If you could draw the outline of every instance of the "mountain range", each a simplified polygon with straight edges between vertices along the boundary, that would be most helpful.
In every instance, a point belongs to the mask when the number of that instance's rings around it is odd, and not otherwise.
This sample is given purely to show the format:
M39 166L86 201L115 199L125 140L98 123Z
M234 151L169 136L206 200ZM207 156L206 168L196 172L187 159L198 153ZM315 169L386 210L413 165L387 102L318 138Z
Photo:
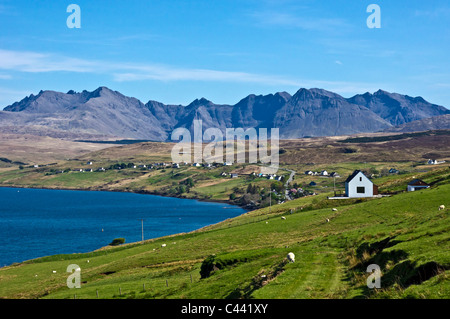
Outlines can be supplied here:
M169 141L171 132L176 128L184 127L192 130L194 120L201 119L204 130L210 127L224 128L280 128L280 138L285 139L319 136L332 136L384 131L399 131L411 129L420 130L423 126L433 130L433 123L438 123L440 128L450 128L450 111L444 107L427 102L421 97L415 97L379 90L373 94L367 93L345 98L335 93L318 88L309 89L301 88L292 96L286 92L264 95L249 95L234 105L216 104L204 98L197 99L188 105L168 105L155 101L150 101L145 104L133 97L129 97L105 87L101 87L91 92L85 90L81 92L70 91L66 93L47 90L27 97L4 108L0 113L0 133L22 133L72 139L80 138L97 139L111 138L142 139L158 141Z

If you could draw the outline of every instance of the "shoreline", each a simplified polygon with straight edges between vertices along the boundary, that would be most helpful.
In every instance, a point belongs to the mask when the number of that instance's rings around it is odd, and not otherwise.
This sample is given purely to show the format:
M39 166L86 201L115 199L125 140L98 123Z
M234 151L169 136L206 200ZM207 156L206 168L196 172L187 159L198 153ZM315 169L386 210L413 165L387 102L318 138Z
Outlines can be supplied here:
M23 189L48 190L78 191L89 191L106 192L127 193L131 193L143 195L149 195L170 198L175 198L193 200L200 202L220 203L232 206L230 209L237 208L241 209L245 212L237 216L241 216L251 211L238 205L232 204L226 201L191 198L187 198L171 196L165 196L160 194L156 194L146 191L125 191L115 190L93 189L84 189L76 188L78 189L64 188L37 187L29 186L9 186L0 184L0 188ZM109 246L111 245L102 246L96 249L78 253L62 253L42 256L21 261L12 262L11 264L0 266L0 269L2 269L13 266L19 265L43 258L59 255L85 254L94 253L98 251L125 246L143 244L157 240L197 232L207 227L218 224L230 219L229 217L225 219L217 222L217 223L205 225L199 228L186 232L180 232L163 236L145 239L144 241L129 242L119 246Z

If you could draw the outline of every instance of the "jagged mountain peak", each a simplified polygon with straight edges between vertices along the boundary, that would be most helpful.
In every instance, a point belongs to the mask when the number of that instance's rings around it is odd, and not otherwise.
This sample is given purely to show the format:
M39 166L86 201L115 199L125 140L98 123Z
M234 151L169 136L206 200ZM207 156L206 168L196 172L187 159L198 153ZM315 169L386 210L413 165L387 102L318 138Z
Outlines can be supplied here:
M192 128L194 119L201 119L205 129L212 127L223 129L229 127L240 128L280 128L280 138L297 138L307 136L317 136L338 135L380 131L401 124L421 119L450 113L446 108L429 103L421 97L415 97L379 90L373 93L367 92L347 99L336 93L319 88L301 88L292 96L286 92L263 95L250 94L234 105L216 104L205 98L196 99L188 105L167 105L160 102L150 100L145 105L137 99L112 90L103 85L94 90L78 92L71 90L65 93L48 90L30 95L0 111L0 127L23 126L42 127L44 131L57 131L95 134L126 138L147 139L166 141L175 127ZM434 121L429 125L433 126L438 121Z

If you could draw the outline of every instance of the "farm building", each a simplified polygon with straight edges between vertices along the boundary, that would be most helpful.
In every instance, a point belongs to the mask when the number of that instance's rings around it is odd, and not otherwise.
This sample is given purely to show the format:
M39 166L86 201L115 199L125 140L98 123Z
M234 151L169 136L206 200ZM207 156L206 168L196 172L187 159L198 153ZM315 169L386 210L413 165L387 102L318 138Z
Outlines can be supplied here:
M408 183L407 187L407 191L414 191L422 189L429 188L430 186L430 185L419 179L414 179L414 180L409 183Z
M378 186L374 185L372 181L359 170L355 170L347 179L345 182L345 189L346 197L354 198L365 197L373 197L374 195L378 195Z

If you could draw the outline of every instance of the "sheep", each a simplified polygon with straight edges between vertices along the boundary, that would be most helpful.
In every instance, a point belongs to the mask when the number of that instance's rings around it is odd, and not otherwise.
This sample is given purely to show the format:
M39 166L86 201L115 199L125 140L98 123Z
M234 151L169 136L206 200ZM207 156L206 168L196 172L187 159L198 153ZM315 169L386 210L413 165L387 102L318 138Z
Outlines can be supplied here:
M291 252L287 254L287 258L290 263L294 263L295 261L295 255Z
M332 208L332 211L337 211L337 208Z
M440 205L439 208L439 210L444 210L445 209L445 205Z
M51 272L54 274L57 272L54 270Z
M286 220L286 217L282 216L281 218L282 220Z
M161 247L166 247L166 244L162 244Z
M326 218L326 221L327 223L331 221L330 220L329 218Z

